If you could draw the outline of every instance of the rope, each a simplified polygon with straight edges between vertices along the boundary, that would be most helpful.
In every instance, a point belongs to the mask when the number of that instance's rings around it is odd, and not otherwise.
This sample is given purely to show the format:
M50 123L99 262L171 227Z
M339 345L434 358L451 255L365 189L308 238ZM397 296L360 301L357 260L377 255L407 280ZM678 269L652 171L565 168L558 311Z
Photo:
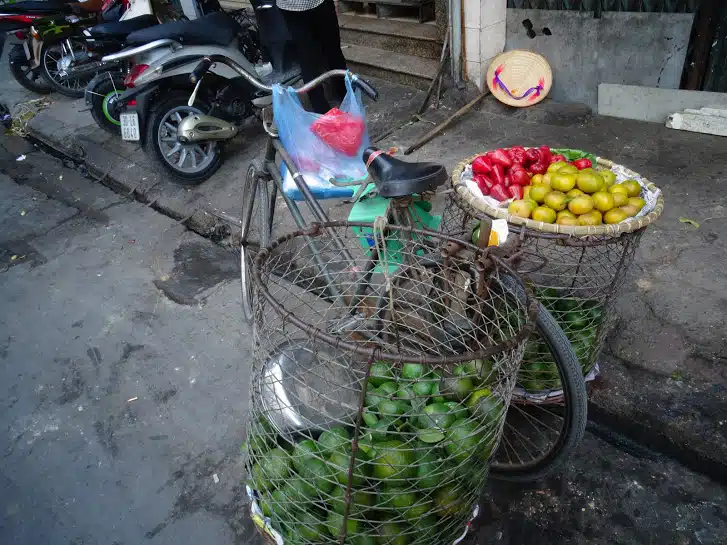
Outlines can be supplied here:
M374 221L373 226L373 235L375 244L379 249L378 253L379 261L385 281L385 286L389 296L389 309L392 323L396 323L394 311L393 284L389 270L389 265L388 248L386 242L386 230L388 226L388 219L384 216L377 216Z

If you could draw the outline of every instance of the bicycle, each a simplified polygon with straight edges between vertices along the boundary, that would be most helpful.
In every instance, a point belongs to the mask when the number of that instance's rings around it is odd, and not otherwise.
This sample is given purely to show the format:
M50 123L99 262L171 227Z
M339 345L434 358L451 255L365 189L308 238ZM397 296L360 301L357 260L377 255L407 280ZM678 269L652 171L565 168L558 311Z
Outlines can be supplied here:
M378 217L383 216L384 244L395 248L398 242L386 239L386 225L419 231L417 242L426 248L426 230L439 228L440 218L431 214L431 196L448 179L444 166L428 163L406 163L373 148L367 148L363 156L371 178L362 182L330 182L339 186L354 185L358 186L349 218L356 222L376 223ZM248 322L253 320L255 311L251 278L253 259L250 234L253 224L257 224L259 248L265 248L271 243L276 201L279 192L299 231L311 229L297 204L284 190L280 166L284 164L317 223L328 224L330 220L278 137L268 104L263 113L263 126L268 136L264 158L252 162L247 170L242 192L241 261L241 283L244 315ZM552 439L529 459L496 461L490 470L493 477L507 480L524 481L542 478L573 454L584 433L586 420L586 391L578 361L567 338L550 314L542 305L538 305L535 329L550 349L556 363L564 401L558 415L560 423ZM343 297L327 274L327 264L321 260L314 239L307 235L303 238L312 253L312 260L325 278L324 295L334 298ZM191 75L195 78L209 69L211 61L226 64L262 91L272 92L271 88L254 79L226 58L215 56L214 60L206 58ZM348 71L335 70L326 73L298 89L297 94L304 94L332 77L344 77ZM374 100L379 95L368 83L355 75L351 75L353 86ZM367 240L370 247L377 248L371 242L375 233L361 232L362 245ZM517 406L507 417L519 418L528 413ZM428 267L442 267L441 261L433 260ZM355 321L340 327L355 327ZM507 440L503 452L508 453ZM525 293L518 293L518 297L525 297ZM526 442L535 443L526 437ZM365 283L366 275L360 279Z

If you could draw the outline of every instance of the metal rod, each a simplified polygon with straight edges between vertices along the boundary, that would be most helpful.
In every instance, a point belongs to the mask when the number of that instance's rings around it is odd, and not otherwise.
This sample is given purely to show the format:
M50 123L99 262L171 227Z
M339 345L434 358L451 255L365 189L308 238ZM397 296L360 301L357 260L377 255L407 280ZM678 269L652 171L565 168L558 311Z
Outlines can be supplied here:
M174 40L168 39L160 39L134 48L126 49L116 53L102 57L102 62L109 62L126 58L150 51L157 48L167 46L172 46L173 49L177 49L182 48L182 45Z
M416 113L420 115L425 111L430 98L437 83L443 75L443 72L446 65L447 52L449 44L449 29L448 27L445 37L440 58L440 62L438 70L430 85L422 103Z
M404 155L408 155L418 149L438 135L475 106L485 97L490 93L489 89L485 89L480 95L452 115L414 143L404 151Z

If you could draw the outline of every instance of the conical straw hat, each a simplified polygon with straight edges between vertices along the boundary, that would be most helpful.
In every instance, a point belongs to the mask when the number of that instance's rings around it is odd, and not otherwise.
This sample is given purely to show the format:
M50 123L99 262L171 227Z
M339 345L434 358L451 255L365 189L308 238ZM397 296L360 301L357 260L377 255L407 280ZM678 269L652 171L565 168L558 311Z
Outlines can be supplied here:
M487 84L492 94L500 101L508 105L516 107L524 107L533 105L543 100L550 90L552 85L552 71L547 61L542 55L526 50L511 50L498 55L491 64L487 73Z

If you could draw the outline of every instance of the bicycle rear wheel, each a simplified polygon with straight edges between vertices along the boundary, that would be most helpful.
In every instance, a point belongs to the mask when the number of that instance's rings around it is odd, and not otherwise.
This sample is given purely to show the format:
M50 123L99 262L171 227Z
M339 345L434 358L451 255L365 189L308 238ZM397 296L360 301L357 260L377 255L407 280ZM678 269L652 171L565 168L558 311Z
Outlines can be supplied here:
M562 390L562 396L548 396L548 392L541 392L540 399L528 398L524 396L514 396L507 413L503 436L491 466L491 478L500 480L523 482L538 480L552 473L575 452L585 430L587 418L587 393L579 362L567 337L551 314L541 304L531 342L542 341L549 350L558 376L550 376L552 390ZM536 380L535 373L543 373L540 369L521 367L517 380L519 385L526 386Z
M243 311L246 320L249 324L254 318L254 292L252 284L252 269L254 256L251 250L251 242L259 248L266 247L270 241L270 224L269 220L270 202L267 180L262 162L256 160L251 162L248 168L243 186L242 197L241 268L241 282Z

